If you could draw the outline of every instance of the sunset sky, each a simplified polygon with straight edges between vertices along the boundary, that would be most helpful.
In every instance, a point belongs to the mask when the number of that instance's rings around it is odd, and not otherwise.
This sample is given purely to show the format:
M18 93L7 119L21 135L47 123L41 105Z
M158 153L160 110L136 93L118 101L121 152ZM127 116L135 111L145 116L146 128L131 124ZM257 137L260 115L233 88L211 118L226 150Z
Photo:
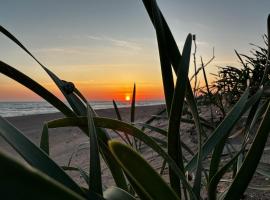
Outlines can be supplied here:
M136 82L139 100L158 100L163 99L159 61L154 29L141 1L137 0L45 0L0 0L0 23L13 34L46 66L63 79L74 82L76 85L89 100L123 100L131 94L134 82ZM212 55L212 48L215 47L215 59L208 68L208 72L215 72L218 66L232 65L240 66L234 52L234 48L243 53L248 53L251 48L250 43L262 45L262 36L266 31L266 22L267 16L270 11L270 0L230 0L222 1L206 0L202 1L186 0L157 0L159 5L170 27L180 49L182 49L185 38L188 33L196 34L198 47L197 58L202 55L206 62ZM25 73L59 96L59 92L45 73L31 58L18 47L1 34L0 39L0 50L1 60ZM0 101L37 101L41 99L33 93L6 77L0 74ZM190 67L190 75L193 71L193 66Z

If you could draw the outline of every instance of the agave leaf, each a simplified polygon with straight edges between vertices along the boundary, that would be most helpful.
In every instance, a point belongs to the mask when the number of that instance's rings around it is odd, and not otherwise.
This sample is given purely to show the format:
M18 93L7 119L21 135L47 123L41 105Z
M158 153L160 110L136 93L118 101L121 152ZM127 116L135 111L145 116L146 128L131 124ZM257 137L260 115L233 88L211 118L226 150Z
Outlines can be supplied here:
M155 170L138 154L128 146L115 141L109 141L109 147L115 157L123 169L131 178L134 182L149 198L158 200L171 199L178 199L177 195L173 191ZM134 167L139 166L141 167Z
M210 179L208 187L208 196L209 200L215 200L216 198L217 193L216 189L219 182L222 177L233 164L234 164L238 157L242 152L243 151L240 151L227 163L218 171L213 172L211 173L216 173L211 177L209 176Z
M247 89L242 96L229 113L215 130L202 147L202 159L204 159L215 147L222 139L225 135L229 134L230 131L238 120L239 118L242 114L245 109L245 105L246 105L249 93L249 90ZM189 171L193 170L195 166L195 162L197 161L198 154L196 154L192 159L186 166L186 170Z
M201 119L199 115L196 101L193 94L191 86L189 83L189 81L187 81L188 83L186 89L186 94L187 104L188 104L191 111L192 115L194 119L195 126L197 130L199 140L198 145L197 161L196 165L197 170L196 171L194 183L193 188L198 198L200 196L201 184L201 174L203 169L202 164L203 155L202 152L202 138L204 135L206 139L207 137L202 127L202 123L200 122L200 118Z
M181 180L186 189L188 189L189 193L191 194L192 198L197 199L192 190L192 189L186 179L185 175L184 175L176 164L168 154L152 139L139 129L127 123L120 121L108 118L94 117L94 123L96 127L112 129L115 130L125 132L130 135L135 137L143 142L150 147L166 160ZM86 126L86 118L84 117L75 117L73 118L64 118L55 120L48 122L48 127L51 128L65 127L72 126Z
M220 161L222 157L222 155L227 138L228 137L223 137L221 141L218 143L214 149L213 153L211 157L210 167L209 174L209 181L211 180L218 170Z
M183 50L183 56L180 63L177 74L177 78L173 95L170 114L169 113L168 138L168 153L179 166L184 174L184 168L182 150L180 140L180 123L184 102L186 88L186 84L188 80L188 75L190 56L192 40L192 36L190 33L187 37ZM180 185L180 181L178 177L174 173L170 167L169 172L170 184L177 194L181 194Z
M269 104L263 119L258 130L251 146L246 156L240 169L236 175L224 199L240 199L242 194L243 194L247 187L250 181L254 174L263 152L269 133L270 108L270 104Z
M122 188L113 187L111 187L107 189L104 193L103 197L107 200L136 200L136 198L132 196L127 192L126 191L121 189Z
M3 198L14 199L40 199L42 200L53 199L81 200L86 199L81 196L48 176L33 168L25 165L0 152L0 163L1 161L0 170L0 181L1 195Z
M181 58L181 55L179 51L176 43L171 32L167 23L162 13L158 7L157 6L156 12L159 12L159 16L160 16L163 29L163 32L166 38L166 51L168 55L170 58L170 60L175 70L175 72L177 72L178 64ZM142 0L150 18L152 22L154 27L157 29L156 26L156 24L154 20L154 14L152 3L153 5L152 0L151 1L147 0Z
M137 194L137 195L135 196L140 197L140 199L147 200L152 200L146 192L145 194L145 191L139 187L133 179L126 173L125 172L126 178L127 176L128 181L130 184L130 191L131 189L130 193L134 195Z
M49 140L48 127L46 123L43 125L43 127L40 143L40 148L46 153L47 153L48 156L49 154Z
M101 170L100 164L99 149L97 135L96 130L93 119L92 113L88 104L87 109L87 114L88 130L90 142L90 169L89 175L90 173L89 179L90 189L88 190L98 194L100 194L102 197L102 189Z
M18 130L7 121L4 118L0 117L0 135L19 153L30 165L34 167L56 180L77 193L81 195L83 194L81 189L63 170L40 149L28 139Z
M147 2L152 11L152 21L155 27L156 31L157 40L159 52L160 61L162 76L164 92L167 110L168 114L170 113L171 106L174 90L174 84L173 77L170 60L169 55L167 52L167 42L165 36L164 30L164 26L163 22L165 21L162 17L161 13L157 5L155 0L151 0ZM145 5L147 4L144 0Z

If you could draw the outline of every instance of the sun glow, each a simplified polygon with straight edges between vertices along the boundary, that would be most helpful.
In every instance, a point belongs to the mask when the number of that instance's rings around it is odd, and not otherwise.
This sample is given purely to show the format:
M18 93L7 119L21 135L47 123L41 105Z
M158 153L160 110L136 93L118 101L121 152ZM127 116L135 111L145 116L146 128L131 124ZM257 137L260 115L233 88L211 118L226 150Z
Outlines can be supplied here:
M125 98L126 101L130 101L130 96L128 95L126 95Z

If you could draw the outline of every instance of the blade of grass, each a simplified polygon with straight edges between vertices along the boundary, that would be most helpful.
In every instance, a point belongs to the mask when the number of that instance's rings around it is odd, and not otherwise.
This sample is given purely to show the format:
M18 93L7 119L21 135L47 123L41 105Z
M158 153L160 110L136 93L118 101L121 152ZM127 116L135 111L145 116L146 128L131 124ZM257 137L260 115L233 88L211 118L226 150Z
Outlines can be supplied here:
M172 64L175 68L175 72L177 72L177 70L178 64L181 58L181 55L179 51L176 43L171 32L167 23L162 13L158 7L155 12L159 12L160 17L163 28L164 34L167 40L166 41L166 52L168 52L168 55ZM154 20L154 12L152 6L152 1L146 0L142 0L145 7L155 29L157 29Z
M150 124L138 123L138 125L140 125L151 130L151 131L155 131L155 132L167 137L167 131L163 129L153 126L149 125ZM189 153L192 155L194 155L194 153L181 139L180 143L181 141L181 145L183 148L184 149Z
M92 113L90 109L89 105L87 105L87 115L88 129L90 144L90 157L89 178L89 182L90 188L89 186L89 191L91 191L94 193L100 194L102 197L102 189L101 170L99 152L99 148L97 138L96 128L94 124Z
M131 124L133 124L135 120L135 111L136 95L136 84L134 83L132 98L131 102L130 115L130 120ZM133 138L133 142L136 149L138 149L137 141L136 138Z
M49 140L48 127L46 123L45 123L43 127L41 138L40 143L40 148L46 153L47 153L48 156L49 154Z
M130 120L131 123L134 123L135 119L135 110L136 96L136 85L134 82L134 85L131 104L131 109L130 114L131 112L130 117L131 117Z
M167 110L168 115L169 115L171 107L172 99L173 99L174 85L173 77L170 60L168 56L167 49L166 41L163 24L163 20L160 12L155 0L151 0L150 2L149 0L150 7L152 11L152 21L156 29L156 33L159 52L160 61L162 76L164 92Z
M113 104L117 118L118 120L122 121L122 117L121 116L117 105L115 101L113 99Z
M84 180L89 187L89 182L90 178L86 171L85 171L80 167L78 167L78 170L81 176Z
M229 113L225 118L215 130L202 147L202 159L204 159L215 147L225 135L229 134L229 132L242 114L245 109L245 105L246 105L249 93L249 90L247 89L242 96ZM196 154L192 159L186 166L186 170L189 171L193 170L195 166L195 164L198 158L198 154Z
M236 161L238 157L241 153L241 151L240 151L227 163L218 171L214 174L214 175L210 180L208 187L208 196L209 200L216 200L217 192L217 186L219 182L222 177L227 171Z
M256 169L262 155L269 133L270 108L270 104L269 104L265 114L262 122L261 123L256 135L248 152L241 167L229 189L224 199L240 199L242 194L243 194L247 187Z
M178 165L184 174L184 167L182 151L180 135L179 130L180 132L180 121L182 113L184 102L186 88L186 84L188 79L188 74L190 58L192 40L192 36L190 33L187 37L183 50L183 56L180 63L177 74L177 78L173 95L170 114L169 115L168 136L168 153ZM169 166L169 174L170 182L171 186L178 195L179 193L181 198L180 182L179 178L175 174Z
M117 105L115 101L113 99L113 104L117 117L118 120L122 121L122 116L121 118L120 112ZM124 133L125 137L127 142L132 146L132 143L128 135Z
M127 123L120 121L108 118L94 117L94 124L98 127L106 128L115 130L125 132L130 135L135 137L143 142L150 147L166 160L170 166L174 169L177 176L181 179L183 184L189 192L192 198L197 199L192 190L192 189L186 179L185 175L184 175L176 164L168 154L152 139L139 129ZM48 122L48 127L51 128L67 127L72 126L86 126L86 118L84 117L76 117L72 118L63 118Z

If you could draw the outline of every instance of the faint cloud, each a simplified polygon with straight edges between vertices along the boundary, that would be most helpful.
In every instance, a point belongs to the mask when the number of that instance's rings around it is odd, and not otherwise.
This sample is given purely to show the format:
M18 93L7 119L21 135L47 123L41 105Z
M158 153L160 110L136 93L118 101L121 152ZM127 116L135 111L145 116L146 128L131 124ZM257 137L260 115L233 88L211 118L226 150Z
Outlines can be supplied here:
M126 40L121 40L113 38L106 36L100 36L102 37L98 36L88 35L87 37L92 40L95 40L108 42L115 46L126 48L138 51L139 50L141 50L141 47L138 43Z
M67 47L63 48L54 47L50 48L42 48L33 50L34 53L56 53L73 54L87 54L87 55L92 52L92 50L88 48L80 47Z
M195 23L194 25L201 29L206 30L211 28L211 27L205 24L199 23Z

